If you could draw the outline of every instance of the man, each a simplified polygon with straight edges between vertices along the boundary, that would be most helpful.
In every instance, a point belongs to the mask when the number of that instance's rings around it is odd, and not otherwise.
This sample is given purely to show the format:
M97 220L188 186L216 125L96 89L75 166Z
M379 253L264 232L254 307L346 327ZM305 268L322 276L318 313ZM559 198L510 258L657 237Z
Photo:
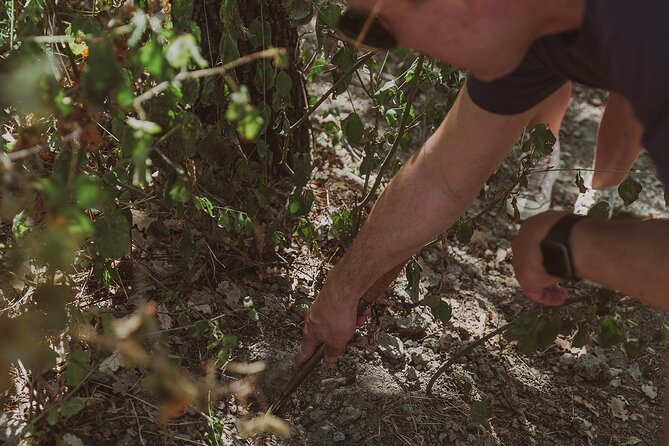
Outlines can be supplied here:
M298 366L305 362L320 344L326 343L326 360L332 363L344 351L355 330L357 302L364 292L388 271L403 262L455 222L466 211L484 183L523 130L530 122L544 122L557 132L569 93L569 79L612 91L612 107L599 132L610 137L617 121L629 124L625 142L597 151L598 165L629 166L642 142L652 157L665 184L669 181L669 28L664 24L669 8L665 0L550 0L394 0L384 3L379 18L401 44L470 70L471 75L441 127L397 174L382 194L359 234L338 265L329 273L328 280L305 317L304 339L295 360ZM669 221L612 221L590 218L574 219L561 212L547 212L526 220L513 244L513 264L518 281L529 299L547 305L562 305L567 295L559 285L560 275L588 279L619 290L655 307L669 310ZM370 11L376 0L350 0L350 6L364 12ZM593 180L602 184L619 180L620 176L603 174Z

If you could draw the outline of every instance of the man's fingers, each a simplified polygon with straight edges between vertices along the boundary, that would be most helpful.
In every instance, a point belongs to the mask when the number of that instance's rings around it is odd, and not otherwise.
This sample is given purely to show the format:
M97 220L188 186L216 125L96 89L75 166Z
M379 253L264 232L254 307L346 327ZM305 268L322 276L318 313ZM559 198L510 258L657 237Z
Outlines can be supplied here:
M563 304L567 298L567 294L565 289L558 284L555 284L543 290L543 298L545 301L545 305L550 306L559 306Z
M334 364L337 360L340 355L345 351L345 348L341 348L341 349L326 345L325 352L325 361L330 364Z

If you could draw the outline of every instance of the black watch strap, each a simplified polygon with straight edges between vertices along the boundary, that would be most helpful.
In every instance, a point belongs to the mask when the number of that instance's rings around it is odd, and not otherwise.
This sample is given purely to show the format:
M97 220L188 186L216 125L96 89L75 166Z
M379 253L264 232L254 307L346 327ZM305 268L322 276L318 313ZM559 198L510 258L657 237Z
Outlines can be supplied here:
M557 221L551 228L542 242L541 245L544 266L547 272L553 276L565 278L578 279L575 273L572 258L569 240L569 237L574 225L583 220L584 216L569 214Z

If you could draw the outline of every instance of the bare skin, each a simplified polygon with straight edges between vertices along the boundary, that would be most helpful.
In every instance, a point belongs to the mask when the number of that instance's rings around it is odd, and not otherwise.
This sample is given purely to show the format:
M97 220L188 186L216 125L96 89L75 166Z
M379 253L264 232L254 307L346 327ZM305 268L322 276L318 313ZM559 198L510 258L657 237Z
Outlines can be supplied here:
M616 92L611 92L598 129L596 154L593 168L595 170L591 186L596 189L618 185L624 180L625 176L636 160L642 148L641 141L644 129L634 115L633 107L626 98Z

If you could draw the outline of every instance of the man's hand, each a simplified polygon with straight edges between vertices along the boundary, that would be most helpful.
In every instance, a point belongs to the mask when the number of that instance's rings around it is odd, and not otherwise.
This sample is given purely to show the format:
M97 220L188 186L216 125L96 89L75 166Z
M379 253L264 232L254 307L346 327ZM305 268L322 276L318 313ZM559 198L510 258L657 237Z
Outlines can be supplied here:
M552 226L567 213L550 211L529 219L522 224L520 231L512 244L513 254L512 264L515 271L516 277L527 297L534 301L547 306L556 306L561 305L565 302L567 295L566 291L559 286L559 278L549 275L544 268L540 245Z
M358 320L357 309L357 302L351 299L347 300L328 291L333 286L327 285L316 298L305 316L305 323L303 333L304 337L295 359L296 368L312 357L317 348L322 344L326 344L325 355L325 361L329 363L335 363L338 357L343 353L354 334Z

